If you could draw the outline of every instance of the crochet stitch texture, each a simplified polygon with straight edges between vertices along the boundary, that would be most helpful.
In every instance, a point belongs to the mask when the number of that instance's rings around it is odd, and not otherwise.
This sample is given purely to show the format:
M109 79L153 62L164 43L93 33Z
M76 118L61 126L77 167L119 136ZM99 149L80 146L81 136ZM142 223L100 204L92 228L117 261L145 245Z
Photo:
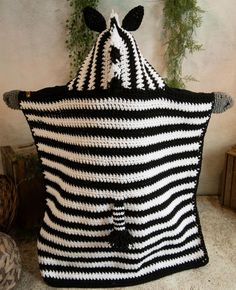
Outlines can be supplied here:
M208 256L203 237L196 204L196 193L200 172L204 137L214 104L214 94L197 93L169 88L158 74L142 55L132 35L124 28L133 29L138 27L142 19L143 7L137 7L129 13L121 27L116 14L112 12L109 27L101 32L94 46L83 64L77 77L73 79L63 91L55 89L43 91L28 98L21 92L19 97L20 107L27 120L37 147L44 174L47 206L37 245L41 275L48 284L58 287L108 287L133 285L153 280L180 271L202 266L208 263ZM96 11L97 30L104 26L104 22ZM134 17L134 24L126 24ZM90 22L90 29L95 24Z

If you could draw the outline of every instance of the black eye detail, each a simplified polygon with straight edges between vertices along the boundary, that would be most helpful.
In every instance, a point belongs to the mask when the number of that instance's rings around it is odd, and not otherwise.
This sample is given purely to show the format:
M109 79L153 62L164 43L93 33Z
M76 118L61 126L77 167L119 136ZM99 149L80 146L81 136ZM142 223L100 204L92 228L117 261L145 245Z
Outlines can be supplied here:
M117 63L119 61L121 56L120 53L119 49L113 46L111 48L110 56L111 54L111 59L113 63Z
M84 19L86 24L88 28L89 28L94 31L99 32L101 32L105 30L106 28L106 22L104 17L95 9L91 7L86 7L83 9Z
M142 6L137 6L128 12L128 13L125 17L122 22L122 28L123 28L128 31L134 31L138 29L141 24L143 18L144 12L144 7Z

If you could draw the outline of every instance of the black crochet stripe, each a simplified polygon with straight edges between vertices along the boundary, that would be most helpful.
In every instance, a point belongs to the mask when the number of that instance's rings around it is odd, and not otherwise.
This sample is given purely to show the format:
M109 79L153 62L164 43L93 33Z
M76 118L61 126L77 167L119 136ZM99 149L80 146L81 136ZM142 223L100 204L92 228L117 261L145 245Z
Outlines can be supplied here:
M167 142L163 142L156 144L134 148L119 148L87 147L70 144L42 137L34 136L34 138L38 143L42 143L46 145L51 146L55 148L60 148L72 152L77 153L79 152L83 154L99 155L110 156L128 156L132 155L132 156L151 153L156 151L161 150L166 148L166 146L170 147L177 146L186 145L197 142L199 142L199 137L187 138L181 139L183 138L172 140Z
M41 152L41 157L47 159L51 161L54 161L60 164L63 164L69 168L76 170L80 170L93 173L98 173L96 172L107 174L128 174L140 172L162 165L168 162L172 162L177 160L181 160L183 158L194 158L196 153L193 151L189 151L191 152L178 153L155 160L152 160L144 164L126 165L127 166L116 165L118 166L111 165L107 166L101 165L95 165L82 163L71 160L66 159L63 157L56 156L53 154L48 153L44 152Z

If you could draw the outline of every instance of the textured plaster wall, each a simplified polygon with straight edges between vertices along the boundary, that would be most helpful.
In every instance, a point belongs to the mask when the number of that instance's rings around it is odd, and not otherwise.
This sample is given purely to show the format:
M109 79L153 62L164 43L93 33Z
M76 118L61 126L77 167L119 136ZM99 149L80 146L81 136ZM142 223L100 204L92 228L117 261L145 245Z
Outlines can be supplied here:
M48 86L61 85L66 83L69 78L69 66L68 53L65 46L65 22L69 14L69 2L65 0L43 0L39 1L25 0L0 0L0 97L3 92L13 89L36 90ZM203 22L196 34L196 39L203 44L204 50L188 57L184 62L183 70L185 74L190 74L197 78L198 82L187 83L187 89L206 92L217 91L225 91L236 97L236 23L235 19L236 7L236 1L232 0L198 0L199 5L207 12L203 15ZM213 115L210 122L205 143L202 172L199 187L199 194L215 194L218 190L218 183L224 160L224 154L236 141L236 107L222 115ZM158 0L133 1L117 0L101 0L100 9L107 19L112 8L119 11L121 21L128 10L140 4L145 6L145 15L142 26L138 31L134 33L144 55L161 74L165 76L165 69L163 57L164 51L162 35L162 2ZM32 141L32 137L27 124L21 112L12 110L6 107L0 98L0 146L20 144Z

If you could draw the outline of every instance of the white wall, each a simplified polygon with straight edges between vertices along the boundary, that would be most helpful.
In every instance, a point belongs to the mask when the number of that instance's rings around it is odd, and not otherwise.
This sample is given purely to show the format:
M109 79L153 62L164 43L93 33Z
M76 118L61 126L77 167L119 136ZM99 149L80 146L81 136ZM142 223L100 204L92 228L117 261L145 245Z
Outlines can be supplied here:
M64 84L68 79L69 64L65 42L65 22L68 16L68 1L46 0L41 1L19 0L0 0L0 96L6 91L14 89L31 90L36 90L48 86ZM5 105L0 97L0 146L25 142L32 140L28 126L23 116L22 112L9 109Z
M65 84L69 78L69 66L68 53L65 46L65 22L69 14L69 2L65 0L43 0L39 1L25 0L0 0L0 96L6 91L14 89L31 90L36 90L44 87ZM189 90L210 92L215 91L225 91L236 97L236 23L235 19L236 9L236 0L198 0L199 5L207 12L203 15L203 22L196 34L196 39L203 44L205 50L190 56L184 61L184 74L191 74L200 81L186 84ZM224 162L224 152L236 142L236 107L223 114L212 116L205 141L204 158L198 193L217 194L219 177ZM162 1L154 0L139 1L135 0L130 1L120 0L101 0L99 9L107 19L112 8L119 12L121 22L128 10L140 4L145 6L145 14L142 26L134 35L144 55L163 76L165 72L163 55L164 51L162 35ZM12 110L6 107L0 97L0 145L13 145L32 141L32 137L27 124L21 112Z
M203 22L200 28L197 32L196 39L204 45L204 50L188 57L184 63L184 74L191 74L197 78L199 82L192 82L188 84L188 88L192 90L209 92L214 91L224 91L230 94L236 100L236 22L235 18L236 8L236 1L232 0L217 0L213 1L209 0L199 0L198 3L205 12L203 15ZM205 142L203 165L199 187L199 193L212 193L217 192L220 175L224 163L225 153L232 145L236 144L236 102L235 106L224 114L213 114L209 124Z

